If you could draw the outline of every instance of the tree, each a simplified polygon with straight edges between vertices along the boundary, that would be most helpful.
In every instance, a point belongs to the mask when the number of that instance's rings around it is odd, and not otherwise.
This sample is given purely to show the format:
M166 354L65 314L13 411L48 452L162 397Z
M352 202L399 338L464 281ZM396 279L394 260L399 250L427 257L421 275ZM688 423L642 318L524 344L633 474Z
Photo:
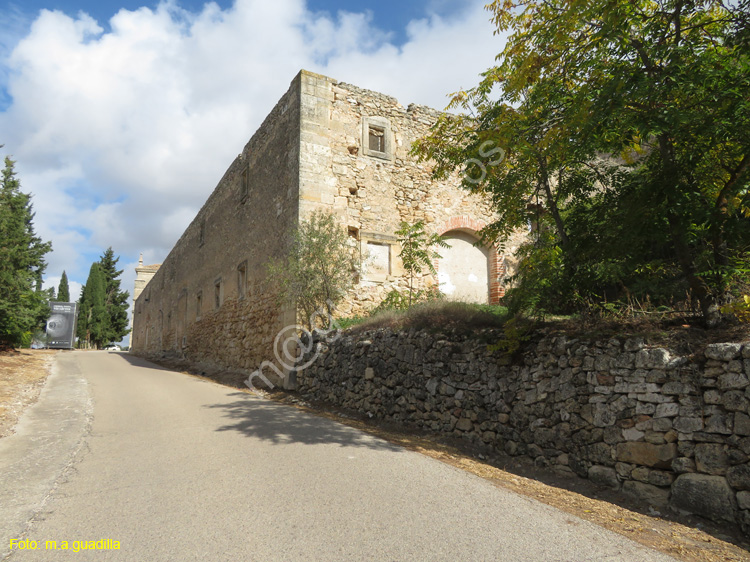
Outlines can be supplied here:
M401 245L400 257L404 268L409 276L409 293L408 306L412 306L413 296L413 285L414 277L421 274L425 269L434 275L437 273L433 262L442 256L433 248L438 247L446 248L450 247L438 234L427 235L424 226L424 222L420 220L413 224L402 222L396 234Z
M129 332L127 311L128 307L129 292L120 290L120 276L124 271L115 269L120 257L115 257L113 251L110 246L102 256L99 262L105 280L105 305L107 312L107 335L106 339L110 342L118 342Z
M63 271L59 285L57 293L57 299L61 302L70 302L70 298L69 287L68 279L65 271Z
M336 304L342 300L347 290L352 286L356 266L347 234L339 225L334 215L320 211L316 211L294 231L289 248L284 257L269 263L267 267L269 277L278 286L280 302L293 303L305 316L304 320L313 328L316 320L324 311L331 315Z
M30 342L31 333L42 324L48 315L47 292L41 290L41 283L46 264L44 257L51 249L51 243L42 241L35 233L33 226L34 215L31 202L31 195L20 192L20 181L16 178L14 168L15 162L6 157L0 187L0 344L8 346L25 345Z
M119 277L123 271L115 269L120 257L115 257L111 247L104 252L99 261L92 264L87 282L83 288L79 302L78 336L84 342L86 346L93 345L98 348L110 342L120 341L129 331L127 315L129 292L120 290L120 281Z
M91 267L86 283L82 289L79 307L77 334L84 347L91 347L100 348L110 341L108 337L109 331L106 303L106 285L105 278L100 264L96 261Z
M614 282L629 291L623 278L606 265L613 259L618 266L636 261L635 248L649 250L639 261L651 271L650 259L676 288L673 270L697 300L708 324L716 324L719 303L748 267L750 198L747 191L750 162L750 65L746 38L747 14L740 5L725 5L717 0L696 1L556 0L522 2L497 0L488 6L498 31L511 33L497 65L485 72L479 87L453 95L452 107L476 112L473 117L441 117L432 135L415 148L422 157L436 160L436 173L447 173L470 161L487 162L487 147L502 147L506 158L492 166L484 166L480 179L466 173L463 184L474 190L488 192L499 206L500 220L490 229L502 235L536 215L557 234L550 242L561 247L566 282L579 289L582 278L603 274L588 290L591 296L601 298L603 287ZM599 204L600 231L585 233L580 227L586 205ZM636 228L620 230L620 238L610 236L613 223L607 216L629 219ZM642 209L647 209L648 229L638 219Z

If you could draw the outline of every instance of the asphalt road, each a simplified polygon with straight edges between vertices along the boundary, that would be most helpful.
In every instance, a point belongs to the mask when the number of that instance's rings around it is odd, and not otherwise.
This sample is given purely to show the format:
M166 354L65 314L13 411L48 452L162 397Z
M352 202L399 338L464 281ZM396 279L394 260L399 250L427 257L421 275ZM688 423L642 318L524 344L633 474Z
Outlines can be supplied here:
M123 353L67 352L57 355L57 364L38 403L27 411L15 435L0 441L0 553L12 562L69 560L168 561L492 561L512 562L582 561L663 562L674 560L575 517L529 499L498 488L480 478L350 428L216 384L165 370ZM25 551L10 539L34 541L25 543Z

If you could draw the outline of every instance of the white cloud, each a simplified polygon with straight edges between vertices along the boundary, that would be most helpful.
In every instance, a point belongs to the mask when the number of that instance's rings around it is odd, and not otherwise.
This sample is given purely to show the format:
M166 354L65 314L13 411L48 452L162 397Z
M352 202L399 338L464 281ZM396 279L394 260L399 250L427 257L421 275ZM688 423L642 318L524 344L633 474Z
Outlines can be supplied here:
M301 67L398 97L404 105L415 102L443 108L448 93L475 84L501 47L480 0L449 20L433 16L409 23L407 43L399 47L390 43L390 35L373 27L370 13L339 12L336 16L309 12L304 1L237 0L232 9L223 10L211 2L198 14L187 13L171 0L154 9L121 10L110 20L110 32L85 14L73 18L59 12L42 11L26 36L18 42L0 73L14 101L0 116L3 151L14 156L24 191L33 191L37 232L53 243L47 286L65 269L74 284L85 282L90 263L110 245L122 258L123 288L131 291L139 251L147 263L161 262L226 170Z

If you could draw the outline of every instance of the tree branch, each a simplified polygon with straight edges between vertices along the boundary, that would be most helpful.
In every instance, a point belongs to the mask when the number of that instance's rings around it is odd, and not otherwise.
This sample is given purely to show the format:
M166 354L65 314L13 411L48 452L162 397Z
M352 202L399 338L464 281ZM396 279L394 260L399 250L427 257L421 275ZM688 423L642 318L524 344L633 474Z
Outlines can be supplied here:
M728 195L744 173L745 174L750 168L750 154L745 154L737 167L731 171L730 176L717 197L715 204L715 208L721 212L726 214L728 203Z

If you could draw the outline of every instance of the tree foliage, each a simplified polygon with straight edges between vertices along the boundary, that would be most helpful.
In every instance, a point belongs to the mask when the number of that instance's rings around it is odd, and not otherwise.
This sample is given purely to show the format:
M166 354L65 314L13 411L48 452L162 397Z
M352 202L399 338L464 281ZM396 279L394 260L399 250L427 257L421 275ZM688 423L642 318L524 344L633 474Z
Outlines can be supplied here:
M463 168L465 187L491 195L501 217L487 232L502 237L532 220L555 236L535 236L527 250L550 256L549 245L558 247L561 272L554 289L566 294L561 308L571 307L571 299L604 300L605 294L630 295L640 287L653 286L667 298L687 289L698 302L708 323L715 323L719 305L748 270L750 241L748 180L750 161L750 65L747 35L747 1L729 5L715 0L688 2L681 0L553 0L524 2L497 0L488 6L499 32L510 34L504 50L476 88L454 94L450 107L469 114L441 117L430 136L415 147L418 155L436 160L435 173L441 175ZM503 159L488 160L489 149L503 149ZM484 163L479 178L466 163Z
M70 297L69 284L66 272L63 270L57 293L57 299L61 302L71 302Z
M335 305L342 300L347 290L352 286L356 269L355 263L347 234L339 225L335 217L322 211L316 211L294 231L289 248L285 256L268 264L268 278L278 287L280 303L294 303L299 311L303 313L305 322L311 322L313 328L316 319L326 312L332 315Z
M118 260L111 247L104 252L99 261L92 264L87 281L82 290L79 302L79 311L77 333L81 346L101 348L108 343L119 341L129 332L127 314L129 292L120 290L120 282L119 277L123 271L115 269Z
M427 234L424 226L424 222L420 220L413 224L402 222L396 232L401 248L399 255L402 261L404 269L407 273L409 278L409 288L408 307L412 305L414 292L413 283L416 276L420 275L426 270L433 274L437 273L433 262L441 257L439 253L435 248L440 247L446 248L451 247L437 234Z
M5 157L5 166L2 172L2 182L0 186L0 343L8 346L27 345L30 341L32 332L45 321L49 311L47 304L48 293L41 290L42 276L46 266L44 257L51 249L51 243L42 241L35 233L33 225L34 214L32 209L31 196L20 191L20 182L16 177L14 167L15 162Z
M82 347L89 347L102 348L108 341L108 321L106 307L106 284L100 263L96 262L91 265L88 278L82 289L79 305L79 311L77 331L78 331L79 343Z
M129 332L127 311L128 307L129 292L120 290L121 279L119 279L123 271L116 268L119 258L114 256L113 250L110 246L101 257L99 263L105 280L105 305L107 312L107 342L118 342Z

